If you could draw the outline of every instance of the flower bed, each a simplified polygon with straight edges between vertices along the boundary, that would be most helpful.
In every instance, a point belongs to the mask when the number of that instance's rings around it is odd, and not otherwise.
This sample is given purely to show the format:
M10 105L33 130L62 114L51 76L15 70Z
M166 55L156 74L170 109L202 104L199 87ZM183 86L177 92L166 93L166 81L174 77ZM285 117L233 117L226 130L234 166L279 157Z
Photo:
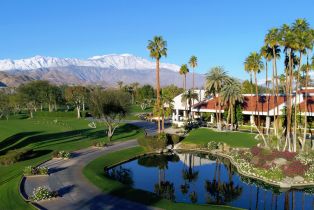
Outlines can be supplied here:
M41 175L48 175L48 168L46 167L38 167L28 166L24 168L23 173L26 176Z
M50 190L46 187L39 187L34 189L33 194L31 198L31 200L38 202L38 201L47 200L52 200L50 199L54 198L58 196L58 194L56 191L52 191Z
M52 155L53 158L56 158L67 159L71 158L71 153L64 151L54 151Z
M226 154L233 159L239 169L243 172L255 177L261 178L268 181L273 182L289 182L289 184L297 183L301 183L314 182L314 154L304 153L297 154L297 153L285 151L267 150L262 148L256 147L252 147L250 150L246 149L234 149L229 152L225 153Z

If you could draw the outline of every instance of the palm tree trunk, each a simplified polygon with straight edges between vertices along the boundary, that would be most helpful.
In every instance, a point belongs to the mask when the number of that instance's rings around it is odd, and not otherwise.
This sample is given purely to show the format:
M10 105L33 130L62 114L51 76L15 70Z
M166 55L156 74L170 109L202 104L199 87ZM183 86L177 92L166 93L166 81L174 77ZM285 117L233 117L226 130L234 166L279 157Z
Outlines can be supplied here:
M297 94L298 96L297 92L299 87L299 83L300 77L299 79L300 72L302 61L302 54L300 51L300 62L298 68L297 74L296 89L295 99L294 108L294 126L293 143L293 151L296 152L297 143ZM298 107L300 107L300 103L299 101L299 105Z
M158 119L158 133L160 133L160 79L159 72L160 74L159 70L160 72L159 65L159 59L156 59L156 81L157 85L156 83L157 99L157 103L158 117L157 115Z
M234 118L234 105L232 105L231 108L231 125L230 130L232 131L233 130Z
M304 118L304 127L303 142L307 141L306 140L307 126L307 97L308 93L307 95L308 79L309 65L308 58L308 54L307 56L307 66L306 71L305 86L305 103ZM302 151L304 150L304 146L303 144L301 149Z
M186 74L184 74L184 89L186 92Z
M195 83L194 74L194 67L193 69L193 85L192 83L193 90L192 88L194 94Z
M276 114L274 114L274 133L277 138L279 138L279 131L278 133L279 125L279 117L278 119L279 112L278 101L277 101L279 94L279 87L278 80L277 69L276 56L276 52L275 47L272 48L273 52L273 77L272 79L276 81L275 87L276 93L274 98L274 102L276 109ZM277 146L279 149L279 145L280 143L278 140ZM274 82L273 85L274 87Z
M220 95L218 95L218 109L219 107L218 114L218 130L221 130L221 104Z
M258 92L257 77L256 72L254 72L255 85L256 97L256 102L255 111L255 115L257 112L258 118L257 126L259 127L260 125L260 121L258 106L259 99Z
M267 116L269 119L269 102L270 96L267 94L269 94L268 89L268 63L266 59L266 87L267 103ZM266 135L269 135L269 127L270 126L266 125Z
M227 118L226 122L227 120L227 126L229 123L231 112L231 106L229 103L228 112Z
M291 151L291 122L292 108L291 93L293 77L292 62L292 50L290 50L289 55L289 79L286 81L288 82L287 85L287 128L286 141L286 145L288 145L288 151Z
M250 89L251 95L253 95L253 91L252 82L252 73L250 70L250 87L251 91ZM252 128L253 130L252 123L249 123L251 124L251 134L252 132ZM252 111L252 115L253 117L253 113Z

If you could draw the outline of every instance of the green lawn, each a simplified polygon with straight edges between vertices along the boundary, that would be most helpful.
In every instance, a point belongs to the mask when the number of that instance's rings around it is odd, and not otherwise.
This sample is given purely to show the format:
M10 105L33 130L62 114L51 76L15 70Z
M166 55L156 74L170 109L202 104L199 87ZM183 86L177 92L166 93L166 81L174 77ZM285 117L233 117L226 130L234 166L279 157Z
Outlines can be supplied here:
M63 150L72 151L87 147L91 145L93 141L100 140L107 141L104 131L104 123L98 123L96 129L89 128L87 120L81 119L79 120L75 118L75 112L59 112L55 113L41 112L36 112L34 119L27 119L27 116L20 115L16 117L13 117L8 120L0 120L0 155L5 154L8 150L23 148L29 148L34 150L34 156L28 159L9 166L0 166L0 210L4 209L25 210L32 209L20 196L18 192L18 186L24 167L30 165L36 165L50 158L53 150ZM136 138L143 135L143 131L135 126L124 124L116 130L113 141L121 141Z
M146 109L142 110L140 106L136 104L134 104L130 106L130 113L126 116L126 120L139 120L138 116L137 115L141 113L146 113L151 112L153 111L152 107L147 107Z
M145 191L131 188L118 182L111 179L105 177L103 170L105 166L111 166L120 162L134 157L145 153L145 150L141 147L133 147L135 148L125 149L125 150L107 154L95 160L90 163L84 168L83 173L90 181L101 189L105 192L130 200L141 203L147 205L154 206L169 210L180 210L184 209L203 210L207 209L218 210L223 210L236 209L234 208L225 206L205 205L187 204L181 203L177 203L157 197L155 194Z
M200 144L204 145L208 143L210 141L222 142L227 144L233 147L251 147L257 145L258 141L254 139L254 138L256 134L247 133L241 132L218 132L210 129L204 128L198 128L200 129L195 129L191 131L188 135L182 142L182 143L191 144Z

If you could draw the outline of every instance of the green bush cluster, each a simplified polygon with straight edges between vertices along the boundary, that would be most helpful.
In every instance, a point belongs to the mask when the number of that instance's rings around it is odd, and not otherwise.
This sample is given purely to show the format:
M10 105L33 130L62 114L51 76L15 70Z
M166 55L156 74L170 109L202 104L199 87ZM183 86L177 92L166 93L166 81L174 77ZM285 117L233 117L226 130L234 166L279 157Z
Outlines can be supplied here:
M46 167L38 167L28 166L24 168L23 173L23 174L27 176L34 175L48 175L48 168Z
M33 194L31 198L34 201L49 200L53 198L58 196L58 193L56 191L52 191L50 190L46 187L39 187L34 189Z
M8 151L5 155L1 156L0 157L0 164L3 165L10 165L15 163L21 160L25 159L26 155L32 153L33 150L31 149L23 148L21 149L17 149Z
M54 157L52 158L56 158L69 159L71 157L71 153L64 151L54 151L52 155Z
M211 142L208 142L207 147L207 149L212 150L218 149L218 145L219 147L218 142L213 141L209 141Z
M163 149L165 149L167 145L167 138L166 134L162 133L161 134L154 136L147 136L139 138L138 141L139 145L143 146L144 147L149 151L153 151Z

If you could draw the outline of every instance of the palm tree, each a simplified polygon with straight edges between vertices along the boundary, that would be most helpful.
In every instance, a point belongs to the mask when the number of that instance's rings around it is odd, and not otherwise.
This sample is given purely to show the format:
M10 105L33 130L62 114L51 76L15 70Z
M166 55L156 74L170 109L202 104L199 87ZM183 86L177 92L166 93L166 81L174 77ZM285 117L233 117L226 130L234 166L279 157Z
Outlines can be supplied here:
M281 29L281 45L284 46L284 50L286 53L287 63L286 61L287 67L286 75L287 81L286 89L287 101L287 116L286 137L286 141L284 147L284 151L288 145L288 150L291 151L291 133L292 105L292 97L293 75L293 70L295 65L293 57L294 56L294 52L298 49L298 44L296 35L293 31L290 26L284 24Z
M269 46L272 50L272 95L274 95L274 103L276 108L277 106L276 115L274 115L274 133L278 138L279 134L278 132L279 124L278 116L279 114L279 110L277 98L279 94L279 83L277 69L277 60L280 56L279 41L280 43L280 32L278 28L271 28L266 35L264 40L265 44ZM278 140L278 145L276 146L279 146L279 142Z
M293 33L295 33L297 41L297 49L299 52L299 63L297 73L296 87L296 91L298 91L299 87L300 77L300 71L302 64L302 55L307 53L307 49L311 48L310 44L311 46L312 39L310 30L308 22L304 19L298 19L293 23L292 28ZM293 151L296 152L297 142L297 108L295 107L294 119L293 146ZM295 95L295 106L297 102L297 97Z
M189 61L189 64L192 69L193 69L193 76L192 89L194 92L195 85L194 70L197 66L198 65L198 61L196 56L193 55L193 57L192 55Z
M225 85L230 83L231 81L230 77L227 74L223 67L217 66L218 67L214 67L207 73L206 78L206 89L208 93L213 94L214 98L215 96L218 101L219 113L217 114L217 100L216 102L215 107L216 111L217 127L218 130L221 130L221 101L220 96L222 87Z
M159 77L160 69L160 60L164 55L166 58L167 54L167 43L163 38L162 36L155 36L154 35L153 40L150 40L149 39L147 48L150 52L150 57L154 59L156 59L156 82L157 102L157 109L160 110L160 75ZM158 131L160 134L160 114L158 114Z
M188 100L189 110L189 120L191 120L192 113L191 111L192 105L192 101L197 100L198 100L198 94L193 92L190 88L188 91L183 94L181 98L182 102L186 103Z
M223 101L224 104L228 104L228 112L227 123L229 123L230 114L231 116L231 125L230 130L233 130L234 118L234 111L236 102L243 102L242 87L240 82L234 79L232 79L230 83L224 86L221 91L221 97Z
M186 92L186 75L189 71L189 70L186 64L182 64L184 65L181 65L179 72L180 75L183 75L183 87Z
M256 101L255 114L257 111L258 115L258 126L259 124L259 111L256 109L258 108L257 106L259 102L258 87L257 78L257 74L261 72L264 68L264 65L262 61L262 57L259 53L255 52L252 52L245 60L245 69L246 69L254 73L255 87L256 97Z

